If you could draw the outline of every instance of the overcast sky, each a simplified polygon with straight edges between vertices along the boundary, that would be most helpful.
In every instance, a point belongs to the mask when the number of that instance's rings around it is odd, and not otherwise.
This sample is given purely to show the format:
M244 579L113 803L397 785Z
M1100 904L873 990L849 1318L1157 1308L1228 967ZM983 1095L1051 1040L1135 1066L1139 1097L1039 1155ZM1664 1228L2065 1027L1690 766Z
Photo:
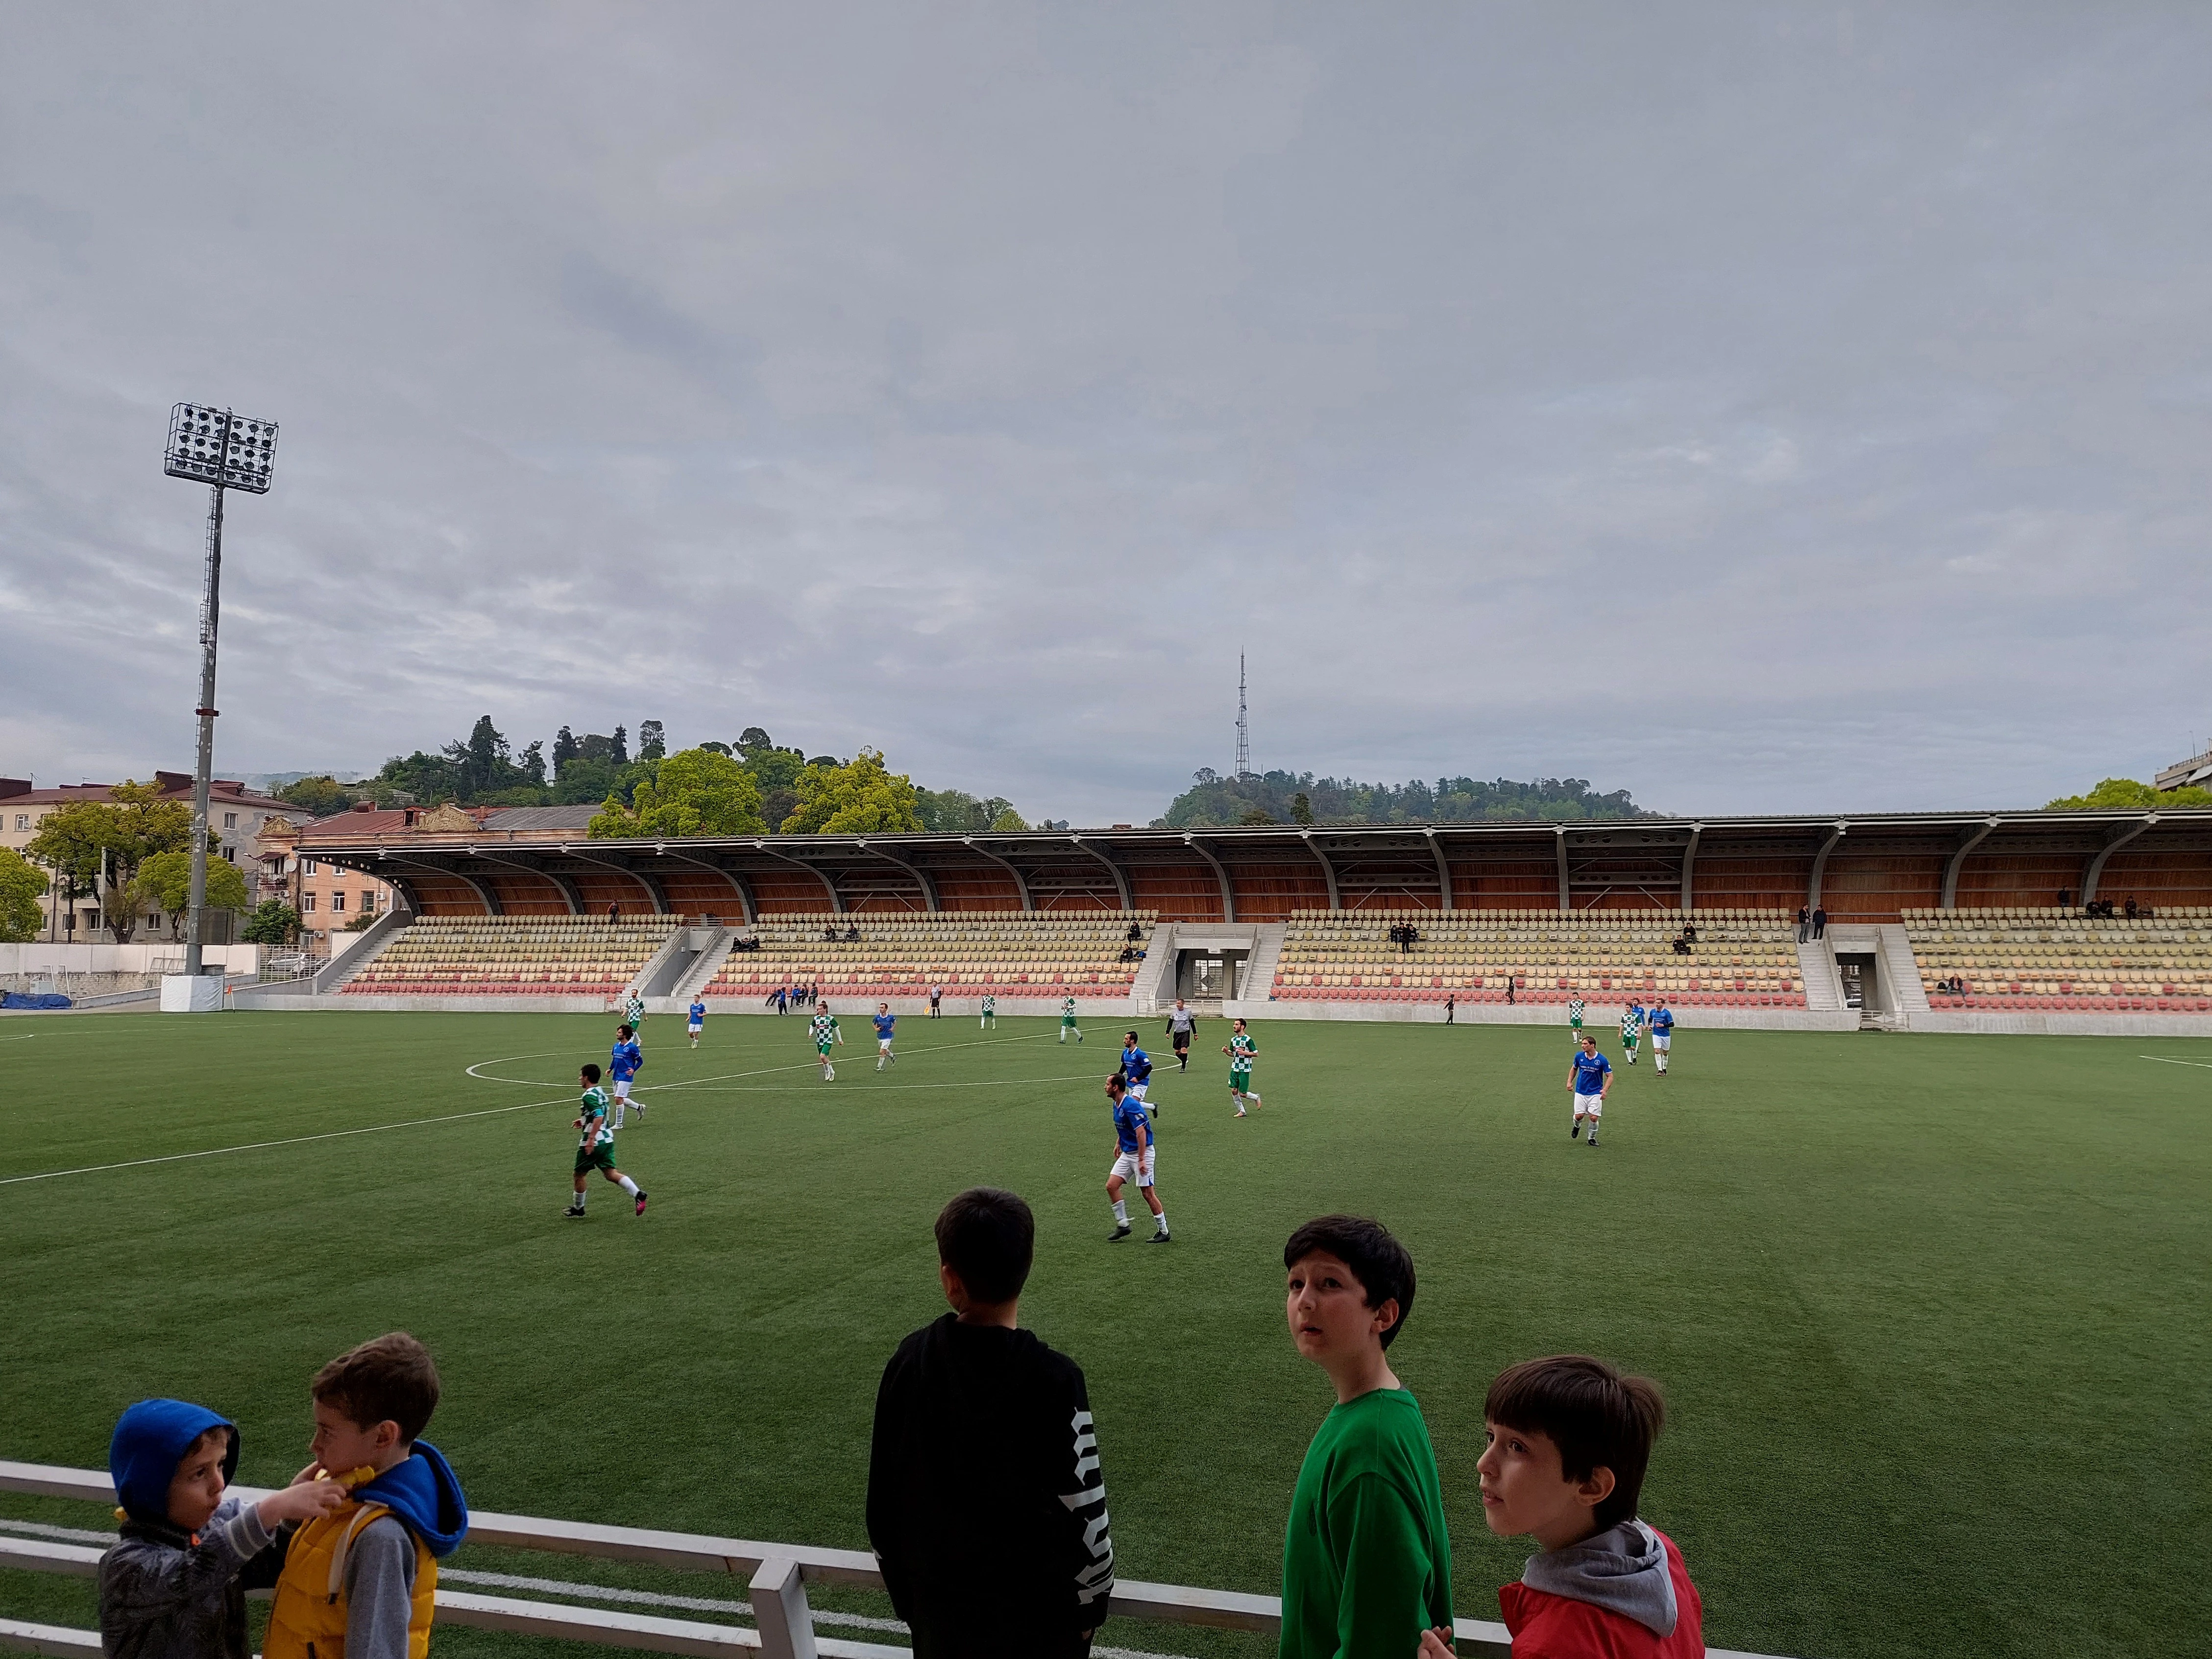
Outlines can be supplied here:
M2180 759L2211 729L2212 8L2191 5L1772 6L59 6L7 8L0 118L0 773L61 782L191 765L204 491L160 472L170 404L206 398L283 423L271 493L230 498L217 770L366 768L493 716L515 741L662 718L678 745L760 726L812 753L880 745L896 769L1079 823L1149 819L1200 766L1231 763L1237 652L1249 654L1254 763L1373 777L1571 775L1683 813L2018 806Z

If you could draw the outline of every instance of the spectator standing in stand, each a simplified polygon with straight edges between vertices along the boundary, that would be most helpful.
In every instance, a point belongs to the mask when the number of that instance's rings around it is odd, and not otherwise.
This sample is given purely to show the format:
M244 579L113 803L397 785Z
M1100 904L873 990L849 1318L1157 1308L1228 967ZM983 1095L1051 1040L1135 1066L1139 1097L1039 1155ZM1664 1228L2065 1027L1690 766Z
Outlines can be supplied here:
M1106 1612L1115 1583L1113 1553L1096 1434L1081 1368L1018 1325L1018 1299L1034 1257L1035 1221L1028 1205L1013 1193L978 1187L953 1198L936 1220L941 1291L952 1310L907 1338L885 1367L874 1416L866 1514L867 1529L896 1611L910 1627L916 1659L1083 1659Z
M1801 944L1808 941L1810 925L1810 913L1805 906L1801 905L1797 916L1797 942Z
M1817 907L1812 911L1813 939L1816 940L1823 939L1828 915L1824 908Z

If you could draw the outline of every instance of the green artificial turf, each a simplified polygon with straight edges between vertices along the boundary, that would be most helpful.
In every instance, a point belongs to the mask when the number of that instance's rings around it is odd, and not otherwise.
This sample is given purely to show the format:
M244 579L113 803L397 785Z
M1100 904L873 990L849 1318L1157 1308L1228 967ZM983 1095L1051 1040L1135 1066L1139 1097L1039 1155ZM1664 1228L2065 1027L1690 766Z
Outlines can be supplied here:
M1487 1379L1522 1357L1587 1350L1660 1379L1672 1413L1646 1483L1643 1512L1684 1547L1714 1645L1791 1656L2133 1654L2207 1650L2207 1139L2212 1044L2177 1041L1680 1032L1673 1076L1623 1068L1598 1152L1569 1140L1564 1030L1261 1022L1259 1116L1230 1116L1220 1022L1202 1025L1190 1074L1160 1073L1160 1182L1176 1243L1107 1244L1109 1027L1063 1048L1051 1021L901 1020L902 1062L878 1077L865 1020L850 1014L835 1085L815 1082L799 1019L718 1016L696 1054L668 1015L647 1025L649 1122L621 1135L620 1160L653 1194L643 1221L603 1182L585 1222L565 1221L575 1066L605 1055L611 1021L588 1017L343 1013L14 1018L0 1024L14 1093L0 1178L520 1106L414 1127L0 1186L0 1290L8 1310L0 1457L98 1467L118 1409L155 1392L195 1397L239 1419L246 1480L281 1481L305 1456L307 1376L364 1336L409 1328L436 1352L447 1392L432 1432L483 1509L860 1547L867 1431L879 1367L902 1335L941 1312L929 1222L947 1195L979 1181L1020 1190L1042 1230L1023 1320L1086 1369L1125 1577L1273 1593L1291 1481L1329 1393L1283 1330L1279 1248L1293 1224L1328 1209L1376 1214L1409 1244L1421 1284L1394 1363L1425 1410L1443 1466L1460 1613L1486 1619L1527 1549L1486 1533L1474 1485ZM455 1565L738 1598L742 1584L471 1548ZM89 1619L84 1585L0 1573L0 1614ZM1255 1653L1253 1639L1116 1622L1108 1641L1170 1654ZM0 1515L99 1524L88 1508L3 1498ZM454 1630L441 1651L575 1651Z

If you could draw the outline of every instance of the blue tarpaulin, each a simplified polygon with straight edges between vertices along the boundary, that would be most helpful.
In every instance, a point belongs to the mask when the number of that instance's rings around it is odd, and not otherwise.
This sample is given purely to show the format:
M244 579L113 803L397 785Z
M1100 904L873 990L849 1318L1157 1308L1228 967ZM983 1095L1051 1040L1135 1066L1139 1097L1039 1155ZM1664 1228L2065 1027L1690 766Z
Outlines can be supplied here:
M13 1010L65 1010L72 1006L71 1000L65 995L46 994L27 994L7 992L0 994L0 1009Z

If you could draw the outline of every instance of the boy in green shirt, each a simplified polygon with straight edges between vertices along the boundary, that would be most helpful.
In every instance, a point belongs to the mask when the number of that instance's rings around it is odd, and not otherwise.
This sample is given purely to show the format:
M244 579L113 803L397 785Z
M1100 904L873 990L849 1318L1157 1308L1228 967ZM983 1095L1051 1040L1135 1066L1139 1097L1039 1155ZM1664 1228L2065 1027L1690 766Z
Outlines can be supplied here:
M1450 1553L1435 1455L1418 1405L1391 1370L1385 1355L1414 1298L1414 1267L1401 1244L1375 1220L1341 1215L1320 1218L1297 1229L1285 1246L1288 1323L1299 1352L1328 1372L1338 1400L1310 1445L1295 1487L1286 1532L1282 1584L1280 1659L1409 1659L1428 1629L1451 1626Z

